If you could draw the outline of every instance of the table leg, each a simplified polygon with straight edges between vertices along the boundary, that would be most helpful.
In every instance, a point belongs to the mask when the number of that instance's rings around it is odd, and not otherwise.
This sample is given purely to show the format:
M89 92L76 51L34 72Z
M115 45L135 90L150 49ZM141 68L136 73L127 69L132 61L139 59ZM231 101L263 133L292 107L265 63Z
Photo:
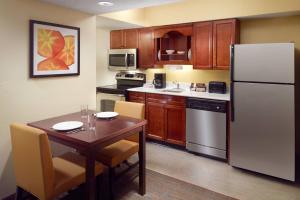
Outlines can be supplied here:
M145 151L145 126L143 126L143 130L139 132L139 194L141 195L145 195L146 191L146 167L145 162L146 164Z
M85 200L95 200L96 195L95 194L95 161L95 157L93 155L89 155L87 156L86 157L86 175L85 192Z

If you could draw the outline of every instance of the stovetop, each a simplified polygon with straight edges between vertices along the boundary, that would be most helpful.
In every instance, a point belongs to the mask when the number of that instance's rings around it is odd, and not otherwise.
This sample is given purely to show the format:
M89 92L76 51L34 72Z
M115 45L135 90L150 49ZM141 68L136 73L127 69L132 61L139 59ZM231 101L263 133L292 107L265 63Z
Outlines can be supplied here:
M97 87L97 92L112 94L125 94L127 89L132 88L139 87L143 86L146 80L146 75L142 73L134 73L118 72L115 77L117 81L117 84L112 85L102 86Z
M116 84L114 85L110 85L97 87L97 92L112 94L125 94L126 90L130 88L134 88L133 87L121 86Z

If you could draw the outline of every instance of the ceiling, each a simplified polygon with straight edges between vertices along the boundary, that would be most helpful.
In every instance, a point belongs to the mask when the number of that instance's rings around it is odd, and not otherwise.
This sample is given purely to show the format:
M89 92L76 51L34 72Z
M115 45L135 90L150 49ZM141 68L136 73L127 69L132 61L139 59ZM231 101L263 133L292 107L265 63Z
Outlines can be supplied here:
M41 0L41 1L54 4L65 7L73 9L92 14L101 14L105 13L118 11L131 9L148 7L165 4L177 2L182 0L104 0L102 1L108 1L114 3L114 5L109 7L103 6L98 5L97 3L101 1L103 0L100 0Z

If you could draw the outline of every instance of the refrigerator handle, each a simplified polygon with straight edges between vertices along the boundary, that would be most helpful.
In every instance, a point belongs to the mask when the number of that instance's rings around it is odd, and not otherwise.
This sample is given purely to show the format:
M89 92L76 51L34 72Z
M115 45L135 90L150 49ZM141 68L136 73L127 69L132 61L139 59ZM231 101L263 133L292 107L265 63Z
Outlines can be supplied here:
M232 45L234 44L230 45L230 68L231 82L235 81L234 80L234 45Z
M231 89L230 87L230 108L231 120L233 123L235 119L234 108L234 82L231 82L230 85Z
M230 91L230 105L231 113L230 111L231 115L231 121L233 122L235 117L234 112L234 76L233 78L234 74L234 45L230 45L230 67L231 65L230 71L231 76Z

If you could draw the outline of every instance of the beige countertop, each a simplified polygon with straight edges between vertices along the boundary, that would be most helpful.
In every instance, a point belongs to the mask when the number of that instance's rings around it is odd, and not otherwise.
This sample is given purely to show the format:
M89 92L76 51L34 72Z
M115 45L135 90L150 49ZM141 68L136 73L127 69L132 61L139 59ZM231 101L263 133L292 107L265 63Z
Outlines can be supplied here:
M179 96L190 97L207 99L222 100L226 101L230 101L230 94L228 93L224 94L220 94L204 92L199 92L191 91L188 89L186 89L182 92L167 92L162 90L168 89L170 88L159 89L143 87L138 87L136 88L132 88L127 90L129 91L140 92L151 93L169 95Z

